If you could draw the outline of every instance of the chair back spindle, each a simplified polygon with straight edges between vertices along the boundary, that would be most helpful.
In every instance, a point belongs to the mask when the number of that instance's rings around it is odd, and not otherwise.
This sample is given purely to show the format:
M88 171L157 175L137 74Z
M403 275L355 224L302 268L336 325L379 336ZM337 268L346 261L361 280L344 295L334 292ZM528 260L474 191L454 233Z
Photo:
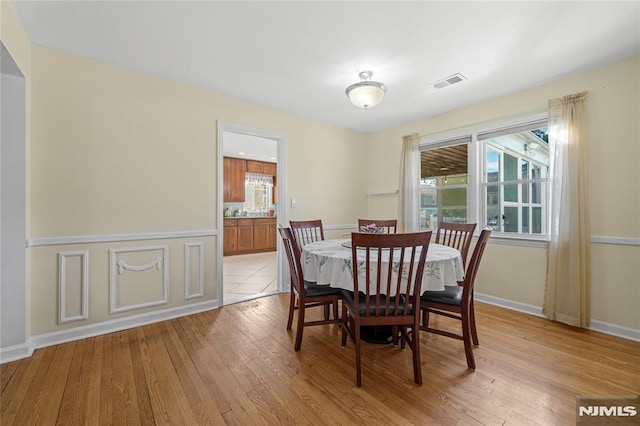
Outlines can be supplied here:
M319 220L299 221L290 221L290 225L293 232L294 237L299 248L301 248L305 245L312 242L323 240L325 239L324 234L322 221L318 219Z
M474 223L469 224L465 223L460 223L444 222L445 221L439 223L436 235L435 243L453 247L460 251L462 256L463 265L466 269L466 262L469 248L472 240L473 234L477 225Z

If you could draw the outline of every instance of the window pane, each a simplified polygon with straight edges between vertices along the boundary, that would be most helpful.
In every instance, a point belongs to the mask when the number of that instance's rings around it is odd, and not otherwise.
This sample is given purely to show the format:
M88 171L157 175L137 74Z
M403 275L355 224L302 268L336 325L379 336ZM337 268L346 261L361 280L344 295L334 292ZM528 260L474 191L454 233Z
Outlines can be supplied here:
M437 228L438 220L438 212L437 191L434 186L433 188L425 188L423 185L421 192L421 227L426 228Z
M521 179L525 180L529 178L529 162L527 161L522 160L521 163ZM529 201L529 185L524 184L526 185L521 185L522 192L521 197L522 195L522 198L521 202L526 203L530 202Z
M532 207L532 233L537 234L541 234L542 232L542 208L538 207Z
M522 228L521 232L524 233L529 233L529 208L525 207L522 210Z
M462 145L448 146L427 150L421 152L421 208L420 213L421 227L435 229L438 225L439 221L466 222L467 217L468 147L466 143Z
M512 156L508 154L504 154L504 181L518 180L517 167L518 162L517 158ZM518 202L518 185L505 185L504 192L504 200L507 201Z
M518 185L504 185L504 200L506 201L517 202L518 200Z
M531 194L532 203L541 203L541 192L540 194L541 187L541 183L532 183ZM532 179L538 179L542 176L540 175L541 167L539 166L534 166L532 169Z
M500 156L497 152L488 150L487 153L487 162L486 166L487 174L487 179L486 177L487 182L496 182L500 180L499 176L500 164Z
M460 176L445 176L443 179L443 185L447 186L456 185L463 185L467 183L467 175L462 175Z
M467 211L466 206L467 192L466 188L453 188L451 189L447 189L440 191L442 199L442 220L450 222L459 222L466 223L467 219Z
M517 169L518 165L518 159L511 155L504 153L504 181L518 180L518 173Z
M518 207L504 207L504 232L518 232Z
M500 219L501 212L500 199L500 188L497 186L487 186L487 212L486 225L496 231L500 231L502 221Z

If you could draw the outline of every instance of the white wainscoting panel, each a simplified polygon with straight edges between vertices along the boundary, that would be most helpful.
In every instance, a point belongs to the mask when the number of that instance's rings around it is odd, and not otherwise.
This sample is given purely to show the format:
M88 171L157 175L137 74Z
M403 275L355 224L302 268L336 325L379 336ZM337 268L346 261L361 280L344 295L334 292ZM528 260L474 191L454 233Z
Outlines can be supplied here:
M59 297L58 316L58 320L60 324L88 319L88 265L89 251L71 251L58 253L58 270L59 274L58 279ZM69 258L80 257L79 267L77 271L76 279L70 279L71 271L68 271L67 265ZM77 311L71 314L67 313L68 301L67 297L74 297L79 297L76 301ZM70 283L76 284L78 288L69 288Z
M185 300L187 300L204 296L204 244L201 242L194 243L184 243L184 271L185 293ZM194 277L192 272L197 272L197 277ZM197 254L191 255L197 251ZM196 291L193 291L195 286Z
M168 245L153 246L113 249L109 250L110 254L110 314L140 309L169 303ZM144 285L148 286L148 291L144 292L148 294L157 293L159 297L148 300L139 300L131 295L135 292L136 288L126 288L124 292L122 286L135 286ZM125 260L126 254L150 252L151 256L140 265L132 265ZM136 300L128 304L120 299L127 299L123 292ZM134 279L130 274L144 274L144 282L141 278ZM140 256L136 256L139 262Z

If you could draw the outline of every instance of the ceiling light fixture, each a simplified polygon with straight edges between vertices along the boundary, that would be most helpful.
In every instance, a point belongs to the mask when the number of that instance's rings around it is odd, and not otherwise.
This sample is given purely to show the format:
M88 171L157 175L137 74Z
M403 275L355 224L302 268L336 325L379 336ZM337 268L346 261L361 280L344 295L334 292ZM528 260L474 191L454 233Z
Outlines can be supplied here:
M353 104L358 107L366 109L373 107L380 103L385 94L387 89L385 85L379 82L371 81L372 71L363 71L359 73L361 81L357 83L353 84L346 88L345 93Z

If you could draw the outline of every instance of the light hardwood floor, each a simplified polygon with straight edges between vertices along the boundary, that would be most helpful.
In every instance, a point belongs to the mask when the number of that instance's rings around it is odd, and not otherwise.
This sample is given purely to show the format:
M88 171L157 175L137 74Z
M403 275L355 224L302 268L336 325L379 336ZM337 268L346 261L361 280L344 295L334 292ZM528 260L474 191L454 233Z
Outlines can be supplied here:
M467 369L461 341L424 333L420 334L424 385L414 385L410 351L389 345L363 344L363 387L355 388L354 346L349 341L346 348L340 347L340 329L334 325L306 328L300 353L293 350L294 333L285 331L288 295L282 294L231 305L217 310L88 339L36 350L31 358L1 365L1 425L52 424L161 424L184 425L215 424L265 424L504 425L574 425L577 395L627 396L640 393L640 343L585 330L576 329L531 316L484 304L476 303L480 346L475 349L477 370ZM434 317L433 322L447 327L449 319Z

